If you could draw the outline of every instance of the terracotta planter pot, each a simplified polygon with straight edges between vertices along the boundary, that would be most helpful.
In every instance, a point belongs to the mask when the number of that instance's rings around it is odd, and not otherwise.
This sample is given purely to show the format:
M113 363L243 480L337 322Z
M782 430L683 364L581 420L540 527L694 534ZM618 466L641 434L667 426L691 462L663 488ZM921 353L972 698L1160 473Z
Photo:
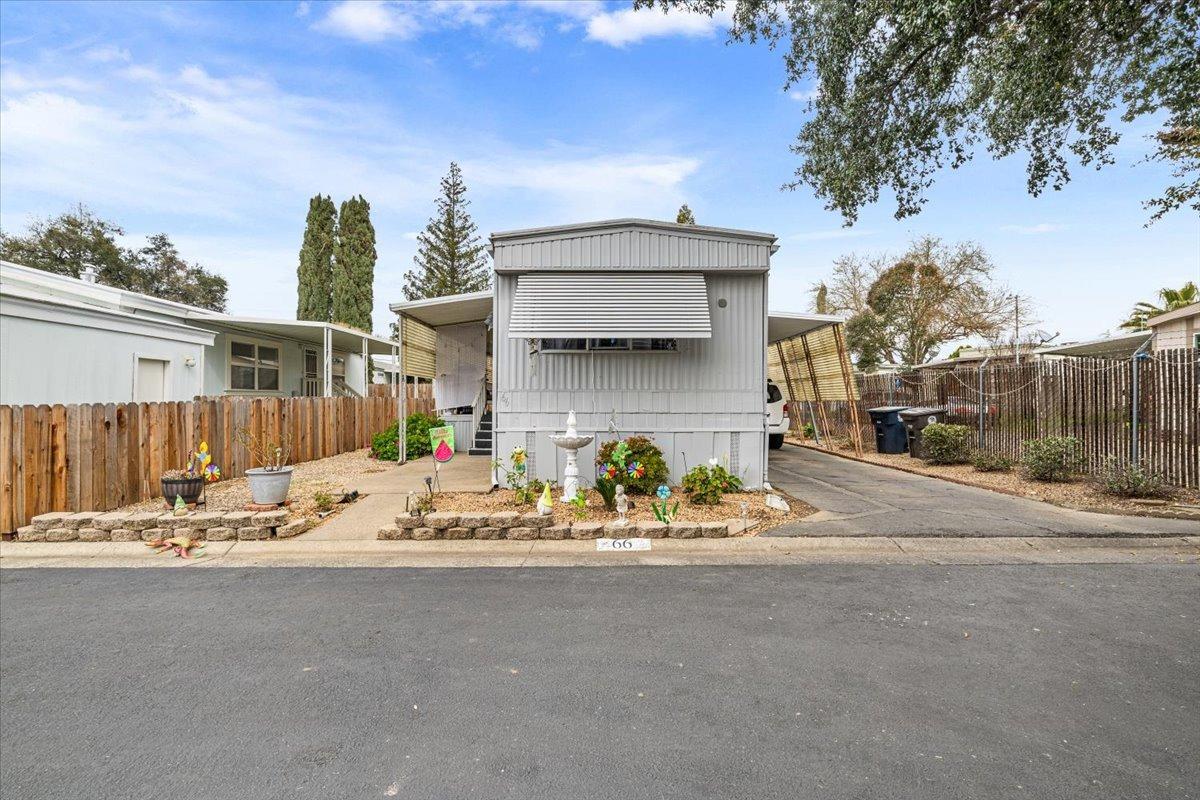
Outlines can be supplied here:
M182 497L185 503L193 504L197 502L203 490L205 481L203 477L185 478L176 479L163 477L161 481L162 494L167 503L173 505L177 497Z

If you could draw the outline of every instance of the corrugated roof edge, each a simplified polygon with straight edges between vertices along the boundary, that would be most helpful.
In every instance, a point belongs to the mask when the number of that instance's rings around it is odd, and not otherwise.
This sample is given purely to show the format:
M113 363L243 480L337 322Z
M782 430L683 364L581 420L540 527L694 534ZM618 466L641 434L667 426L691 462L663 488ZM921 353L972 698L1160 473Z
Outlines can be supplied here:
M595 231L619 228L636 227L667 231L675 233L709 235L760 241L777 242L777 236L771 233L711 226L684 224L639 218L621 218L599 221L494 232L490 234L490 241L494 244L499 240L504 240L546 237L561 233L575 233L585 231Z

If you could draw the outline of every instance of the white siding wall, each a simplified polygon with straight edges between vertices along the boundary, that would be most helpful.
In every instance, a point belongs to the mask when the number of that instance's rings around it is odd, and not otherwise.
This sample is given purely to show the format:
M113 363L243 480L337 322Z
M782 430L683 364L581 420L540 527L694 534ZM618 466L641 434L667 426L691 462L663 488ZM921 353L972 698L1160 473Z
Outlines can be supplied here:
M663 451L675 482L686 469L713 457L728 461L749 486L761 485L764 450L765 373L764 364L765 274L708 274L707 281L713 332L712 339L679 340L678 353L550 353L530 356L526 340L509 340L506 326L516 284L515 276L498 274L494 333L496 454L503 459L517 443L528 448L536 477L561 479L564 460L546 436L564 428L567 411L576 410L580 432L596 434L598 443L613 437L607 431L612 417L621 435L650 435ZM581 473L591 483L596 443L581 453ZM724 309L717 305L722 297L728 302Z
M189 400L200 393L204 345L197 343L176 341L138 333L72 325L14 316L0 316L0 404L54 404L132 402L136 356L167 360L166 399L173 401ZM185 366L186 358L194 358L195 366Z

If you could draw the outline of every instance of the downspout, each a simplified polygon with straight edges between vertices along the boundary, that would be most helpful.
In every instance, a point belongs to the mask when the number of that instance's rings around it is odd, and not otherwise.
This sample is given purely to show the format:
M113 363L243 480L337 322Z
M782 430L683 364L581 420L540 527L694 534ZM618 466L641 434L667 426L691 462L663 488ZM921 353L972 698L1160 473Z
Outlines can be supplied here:
M769 269L763 273L762 299L762 327L760 352L761 356L761 376L758 384L763 397L762 424L762 433L760 439L762 457L761 468L762 472L761 485L769 485L768 479L769 453L769 413L766 407L766 386L768 374L768 362L767 351L769 336Z

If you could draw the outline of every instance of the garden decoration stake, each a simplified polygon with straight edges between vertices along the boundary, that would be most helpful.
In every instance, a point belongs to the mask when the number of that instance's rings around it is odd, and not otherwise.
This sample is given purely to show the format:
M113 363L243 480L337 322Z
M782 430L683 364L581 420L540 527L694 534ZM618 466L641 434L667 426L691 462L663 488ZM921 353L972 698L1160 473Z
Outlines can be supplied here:
M677 514L679 506L678 500L672 505L668 507L668 501L671 496L670 488L664 484L657 487L656 494L660 502L652 502L651 507L655 516L658 521L669 524L673 521Z

